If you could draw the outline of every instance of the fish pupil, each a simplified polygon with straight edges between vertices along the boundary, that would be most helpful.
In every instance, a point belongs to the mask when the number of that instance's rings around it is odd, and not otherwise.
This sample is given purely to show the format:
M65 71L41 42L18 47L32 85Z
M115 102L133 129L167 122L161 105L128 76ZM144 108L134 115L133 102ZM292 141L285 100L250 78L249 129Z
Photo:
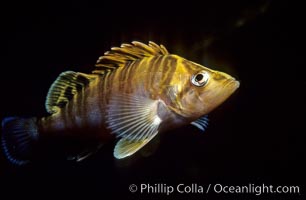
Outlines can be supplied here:
M203 77L204 77L203 74L197 74L195 78L196 81L198 82L202 81Z

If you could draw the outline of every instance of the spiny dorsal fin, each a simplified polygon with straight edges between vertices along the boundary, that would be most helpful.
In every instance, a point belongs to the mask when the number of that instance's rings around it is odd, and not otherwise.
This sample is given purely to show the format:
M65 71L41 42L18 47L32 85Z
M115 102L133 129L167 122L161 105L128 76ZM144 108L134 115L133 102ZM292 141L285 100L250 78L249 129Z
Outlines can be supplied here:
M48 92L48 94L46 100L45 105L47 112L52 113L50 114L58 112L60 108L64 107L73 97L76 93L83 90L89 83L97 78L97 76L95 75L90 75L82 73L70 71L66 71L66 72L61 73L51 86Z
M148 45L145 44L140 42L134 41L130 44L123 44L119 47L115 47L111 48L111 50L104 53L104 55L99 58L95 66L99 68L97 71L103 70L103 68L110 69L112 69L111 70L116 68L125 66L129 61L132 61L146 57L149 57L157 55L165 55L169 54L166 48L162 45L158 45L154 42L150 41Z

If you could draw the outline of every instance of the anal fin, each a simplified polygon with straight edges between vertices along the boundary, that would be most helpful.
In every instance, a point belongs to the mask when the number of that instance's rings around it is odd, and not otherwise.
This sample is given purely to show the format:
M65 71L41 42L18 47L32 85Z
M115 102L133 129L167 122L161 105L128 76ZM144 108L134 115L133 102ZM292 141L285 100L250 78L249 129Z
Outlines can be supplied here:
M70 156L67 157L67 160L76 161L76 162L80 162L86 159L94 154L98 152L98 151L103 145L104 144L100 144L96 146L94 146L92 147L84 150L76 155Z

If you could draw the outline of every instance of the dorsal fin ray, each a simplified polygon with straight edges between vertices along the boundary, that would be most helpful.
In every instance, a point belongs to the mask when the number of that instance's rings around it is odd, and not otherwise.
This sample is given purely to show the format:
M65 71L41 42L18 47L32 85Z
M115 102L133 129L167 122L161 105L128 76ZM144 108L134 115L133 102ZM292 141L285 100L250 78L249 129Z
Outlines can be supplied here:
M66 71L66 72L61 73L51 86L48 92L48 93L45 104L46 109L48 113L52 114L57 112L62 108L72 99L74 95L83 90L84 90L87 85L98 77L97 75L90 75L82 73L70 71Z
M120 47L115 47L111 48L111 50L104 53L104 55L99 58L95 66L100 70L107 69L114 69L116 68L125 66L128 62L132 61L146 57L149 57L159 55L165 55L169 54L166 48L162 45L158 45L155 43L151 41L147 45L143 43L135 41L134 41L130 44L123 43Z

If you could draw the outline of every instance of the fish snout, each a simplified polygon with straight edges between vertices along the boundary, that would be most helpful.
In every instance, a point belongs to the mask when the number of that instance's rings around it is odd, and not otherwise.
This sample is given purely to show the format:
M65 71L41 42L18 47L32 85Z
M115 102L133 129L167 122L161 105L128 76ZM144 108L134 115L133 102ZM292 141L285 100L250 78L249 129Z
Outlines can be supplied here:
M215 81L224 86L222 87L227 89L228 90L230 94L240 87L240 82L230 75L226 73L218 71L215 71L213 77Z
M234 79L234 83L236 87L236 89L240 87L240 82L238 80Z
M214 79L217 80L222 80L231 81L235 81L236 79L228 74L224 73L225 72L216 71L214 74Z
M240 84L240 82L230 75L226 73L218 71L216 71L215 74L214 79L215 77L215 80L221 81L225 81L226 84L229 84L234 85L235 88L239 88Z

